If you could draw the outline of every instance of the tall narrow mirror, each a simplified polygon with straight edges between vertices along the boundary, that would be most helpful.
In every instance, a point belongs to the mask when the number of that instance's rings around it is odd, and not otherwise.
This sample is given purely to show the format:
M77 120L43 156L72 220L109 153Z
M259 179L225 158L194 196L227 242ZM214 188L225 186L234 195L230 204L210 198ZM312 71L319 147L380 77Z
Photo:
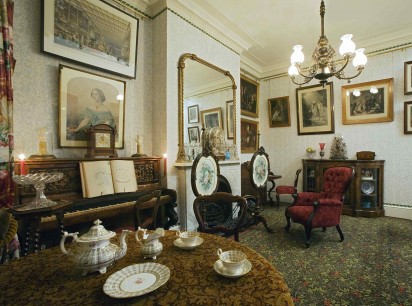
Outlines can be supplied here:
M237 155L236 142L236 84L230 72L224 70L200 58L193 54L185 53L180 57L178 69L179 71L179 151L178 162L185 162L193 160L201 148L201 138L202 128L207 129L209 136L219 143L218 155L225 154L224 150L228 152L230 156Z

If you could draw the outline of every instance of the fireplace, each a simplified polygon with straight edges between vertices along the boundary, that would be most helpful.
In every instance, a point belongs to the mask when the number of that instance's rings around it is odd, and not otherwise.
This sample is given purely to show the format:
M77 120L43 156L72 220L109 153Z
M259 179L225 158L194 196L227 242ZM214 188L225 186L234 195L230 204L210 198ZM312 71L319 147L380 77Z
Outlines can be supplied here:
M197 228L198 224L193 212L193 203L195 198L191 186L191 169L192 163L176 163L175 165L178 170L178 180L177 193L178 199L177 199L179 219L181 228L184 229L192 230ZM227 192L236 195L241 195L241 185L240 176L241 178L240 160L234 161L219 161L220 173L218 191ZM228 209L223 211L216 205L212 212L213 218L230 218L232 213L232 209Z

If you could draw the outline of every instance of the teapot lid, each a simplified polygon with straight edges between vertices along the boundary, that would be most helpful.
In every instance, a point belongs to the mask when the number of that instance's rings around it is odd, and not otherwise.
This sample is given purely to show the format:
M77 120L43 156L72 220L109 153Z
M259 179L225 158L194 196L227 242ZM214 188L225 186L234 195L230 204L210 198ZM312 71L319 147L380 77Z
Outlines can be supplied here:
M103 225L101 225L102 222L98 219L93 222L95 225L91 227L89 231L78 239L79 242L86 242L95 241L106 240L111 238L115 236L116 234L115 232L106 230Z

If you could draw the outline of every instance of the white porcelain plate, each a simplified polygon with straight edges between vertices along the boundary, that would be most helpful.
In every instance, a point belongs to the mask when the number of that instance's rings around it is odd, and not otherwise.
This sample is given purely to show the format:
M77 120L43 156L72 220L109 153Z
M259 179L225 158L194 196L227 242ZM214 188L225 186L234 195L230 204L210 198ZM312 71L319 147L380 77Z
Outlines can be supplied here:
M199 237L198 236L196 244L189 246L183 243L183 242L180 237L179 239L174 240L174 245L179 248L185 250L190 250L194 249L203 243L203 238Z
M128 298L143 295L152 291L153 291L165 283L170 277L170 271L167 266L151 262L141 264L136 264L128 266L112 274L106 281L103 287L103 291L108 295L115 298Z
M363 182L361 185L361 191L366 194L369 194L373 192L374 190L374 184L370 182Z
M225 267L224 267L222 262L219 258L214 264L214 270L219 274L225 277L232 278L237 278L242 276L246 274L251 270L252 266L252 264L246 259L241 272L238 274L228 274Z

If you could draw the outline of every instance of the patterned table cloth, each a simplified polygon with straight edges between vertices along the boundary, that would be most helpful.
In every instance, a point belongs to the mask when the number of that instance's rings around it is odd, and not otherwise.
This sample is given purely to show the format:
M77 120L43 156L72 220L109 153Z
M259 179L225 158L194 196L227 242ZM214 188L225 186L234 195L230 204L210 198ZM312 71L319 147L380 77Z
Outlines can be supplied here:
M82 276L80 271L75 269L69 256L62 253L59 247L44 250L0 266L0 305L145 305L293 305L289 290L281 274L263 257L251 249L233 240L220 237L213 235L201 233L204 242L194 250L183 250L176 247L173 243L176 238L175 231L166 231L166 235L159 240L163 243L163 250L156 260L143 258L140 251L140 246L131 234L127 238L128 249L125 256L110 266L105 274L93 273ZM156 262L167 266L170 270L170 278L165 284L153 291L142 296L124 299L118 299L110 297L103 292L103 286L110 275L127 266L148 261ZM223 250L235 249L243 251L253 266L250 272L238 278L226 278L220 275L214 270L213 266L218 257L216 252L219 247ZM113 238L111 242L119 245L118 239ZM73 246L65 245L69 249Z

